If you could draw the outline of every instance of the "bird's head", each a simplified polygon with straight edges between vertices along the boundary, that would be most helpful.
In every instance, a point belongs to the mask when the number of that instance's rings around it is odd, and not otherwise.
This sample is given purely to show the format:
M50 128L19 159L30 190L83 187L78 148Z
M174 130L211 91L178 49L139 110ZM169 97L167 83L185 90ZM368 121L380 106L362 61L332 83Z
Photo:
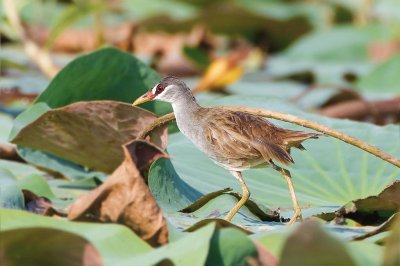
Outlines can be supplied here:
M190 90L184 82L177 78L173 77L165 77L151 89L143 95L134 101L132 105L138 105L142 103L150 101L155 100L171 103L178 101L179 99L188 95L192 97Z

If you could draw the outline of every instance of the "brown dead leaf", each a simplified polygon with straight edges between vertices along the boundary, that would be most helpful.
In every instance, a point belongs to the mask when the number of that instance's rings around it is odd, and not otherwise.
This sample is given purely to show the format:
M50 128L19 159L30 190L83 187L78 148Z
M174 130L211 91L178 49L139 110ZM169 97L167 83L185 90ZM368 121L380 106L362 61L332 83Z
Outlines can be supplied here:
M387 187L380 193L376 196L370 196L366 198L353 201L349 204L341 208L337 213L338 216L344 216L348 218L352 219L362 224L373 224L382 222L386 220L396 212L400 211L400 181L397 180Z
M44 151L62 158L87 167L91 169L110 173L120 165L123 160L124 156L121 145L135 138L142 129L153 121L157 117L152 113L140 108L134 107L125 103L113 101L92 101L88 102L79 102L71 104L61 108L53 109L47 112L21 130L11 142L23 146ZM166 128L161 128L155 131L151 138L152 142L165 149L167 141L167 133Z
M167 243L168 239L168 235L167 226L161 210L157 204L139 170L147 167L155 160L162 157L168 157L164 152L157 147L147 142L139 140L135 140L123 146L123 150L125 155L125 159L119 167L108 177L104 183L92 191L82 196L70 206L68 216L70 220L105 222L106 223L117 223L122 224L130 228L139 236L153 246L158 246Z
M394 214L400 211L400 180L395 180L394 182L385 188L382 192L377 195L355 200L345 205L335 212L333 213L323 213L316 216L325 220L330 220L335 219L337 223L341 223L346 218L352 219L362 225L377 225L381 224L390 218Z

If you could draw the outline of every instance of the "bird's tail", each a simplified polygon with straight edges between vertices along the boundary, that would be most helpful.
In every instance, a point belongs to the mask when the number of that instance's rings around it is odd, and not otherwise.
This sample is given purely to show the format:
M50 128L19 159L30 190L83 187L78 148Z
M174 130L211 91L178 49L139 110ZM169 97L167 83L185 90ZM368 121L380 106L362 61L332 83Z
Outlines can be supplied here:
M305 150L304 146L301 143L306 140L311 138L316 139L321 136L323 136L323 135L318 133L314 133L299 131L288 131L285 135L285 141L287 144L287 146L289 149L293 147L301 150Z

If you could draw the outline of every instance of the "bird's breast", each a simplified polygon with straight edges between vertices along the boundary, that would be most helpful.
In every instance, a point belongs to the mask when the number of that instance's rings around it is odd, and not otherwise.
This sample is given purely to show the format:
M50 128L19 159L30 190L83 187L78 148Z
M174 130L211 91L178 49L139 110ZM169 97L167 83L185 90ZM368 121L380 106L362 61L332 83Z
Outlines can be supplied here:
M197 121L189 118L187 117L176 116L176 120L178 128L182 134L186 136L191 141L196 144L200 141L202 131L201 127ZM188 119L191 120L189 124Z
M187 138L201 151L210 157L210 159L213 159L213 156L210 156L210 150L208 146L207 147L207 142L204 135L204 130L203 126L200 121L194 119L193 118L191 123L187 123L187 120L183 119L179 119L177 115L176 120L178 128L183 135Z

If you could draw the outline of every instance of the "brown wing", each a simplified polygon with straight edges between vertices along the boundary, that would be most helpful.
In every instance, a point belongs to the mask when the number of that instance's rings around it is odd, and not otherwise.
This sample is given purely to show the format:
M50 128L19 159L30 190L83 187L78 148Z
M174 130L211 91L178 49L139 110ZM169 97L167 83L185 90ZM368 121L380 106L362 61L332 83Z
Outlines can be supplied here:
M281 147L281 140L274 138L276 127L272 124L261 118L240 112L233 112L216 109L208 109L209 112L203 117L207 122L204 132L205 137L208 143L214 147L214 153L219 157L229 160L258 160L263 159L268 161L272 159L282 163L287 164L293 161L290 155L285 149Z
M214 146L214 153L222 158L235 160L240 159L254 160L263 159L267 162L271 160L277 161L283 164L293 163L293 160L289 153L290 147L294 146L301 147L300 142L293 145L286 141L287 136L290 136L289 131L274 125L263 118L251 115L241 112L233 112L215 108L204 110L205 114L201 115L207 122L204 133L208 144Z

